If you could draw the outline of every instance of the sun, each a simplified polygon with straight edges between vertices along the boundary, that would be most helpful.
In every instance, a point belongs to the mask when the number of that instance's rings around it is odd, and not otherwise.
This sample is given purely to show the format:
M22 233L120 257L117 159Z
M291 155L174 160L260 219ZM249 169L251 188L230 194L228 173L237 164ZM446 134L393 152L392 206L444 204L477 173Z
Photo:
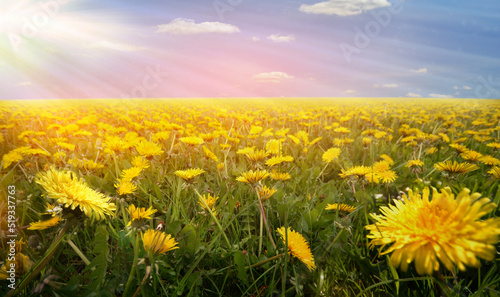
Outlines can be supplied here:
M63 10L68 1L64 0L54 0L45 2L25 1L9 1L4 7L0 21L0 32L7 35L11 50L17 53L21 51L23 46L29 46L32 39L39 38L44 35L43 31L50 31L57 27L61 28L68 24L62 24L62 19L58 18ZM50 34L52 32L45 32Z

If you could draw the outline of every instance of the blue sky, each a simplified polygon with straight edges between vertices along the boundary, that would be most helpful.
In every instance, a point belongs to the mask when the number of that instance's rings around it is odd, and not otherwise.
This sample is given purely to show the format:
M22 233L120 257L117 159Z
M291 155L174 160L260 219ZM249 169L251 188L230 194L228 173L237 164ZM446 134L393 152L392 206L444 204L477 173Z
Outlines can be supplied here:
M475 1L315 0L262 1L258 0L137 1L57 0L1 0L0 13L0 99L170 97L377 97L500 98L500 1Z

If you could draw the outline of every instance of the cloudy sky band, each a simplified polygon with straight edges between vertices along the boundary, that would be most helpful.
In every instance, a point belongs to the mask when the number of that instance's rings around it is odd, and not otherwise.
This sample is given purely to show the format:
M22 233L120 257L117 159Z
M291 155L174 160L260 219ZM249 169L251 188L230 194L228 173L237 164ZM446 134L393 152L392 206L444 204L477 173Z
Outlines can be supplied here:
M423 97L477 97L477 92L499 99L500 57L494 46L500 36L499 17L490 12L500 7L496 1L479 1L474 4L463 1L342 0L290 2L286 1L243 1L220 14L210 2L197 0L189 5L181 1L165 1L140 4L131 0L100 2L96 0L73 0L63 4L41 7L39 1L25 1L25 7L14 9L15 0L6 0L9 20L0 24L2 59L0 57L1 99L44 98L95 98L143 95L150 97L222 97L297 96L306 97L371 96L402 97L419 95ZM142 81L148 81L149 68L160 69L161 79L153 88L145 88ZM36 23L36 15L40 21L45 12L47 24ZM27 19L30 23L21 23L17 19Z

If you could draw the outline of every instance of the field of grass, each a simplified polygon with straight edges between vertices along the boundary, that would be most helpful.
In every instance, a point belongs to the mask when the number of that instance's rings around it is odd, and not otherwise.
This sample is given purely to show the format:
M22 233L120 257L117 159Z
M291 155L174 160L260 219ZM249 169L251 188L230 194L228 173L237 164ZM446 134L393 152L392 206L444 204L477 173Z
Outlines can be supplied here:
M500 232L500 101L491 100L289 99L195 99L170 100L2 101L0 107L1 250L0 295L90 296L500 296L499 236ZM7 272L14 263L15 273Z

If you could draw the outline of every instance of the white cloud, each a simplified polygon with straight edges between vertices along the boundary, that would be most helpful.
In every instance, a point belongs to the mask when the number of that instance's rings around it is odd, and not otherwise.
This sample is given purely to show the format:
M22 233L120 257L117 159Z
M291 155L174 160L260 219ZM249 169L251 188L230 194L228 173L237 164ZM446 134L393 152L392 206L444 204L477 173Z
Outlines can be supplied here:
M386 7L392 5L386 0L331 0L327 1L321 2L310 5L308 4L302 4L299 9L299 11L311 14L321 14L332 15L347 16L358 15L364 12L378 8L382 7Z
M428 69L427 71L427 68L421 68L417 69L412 69L411 71L415 73L427 73Z
M260 40L260 38L258 36L254 36L250 39L255 42L261 41Z
M385 84L381 85L377 84L372 85L376 88L382 87L383 88L394 88L398 87L398 85L394 83L390 84Z
M216 33L227 34L240 32L239 28L233 25L219 22L209 22L195 23L195 21L191 19L177 18L167 24L162 24L157 26L157 32L165 32L173 34L183 35L187 35L209 33Z
M453 96L452 95L448 95L442 94L431 93L430 95L429 93L429 97L434 98L453 98Z
M16 84L15 86L18 87L29 87L33 85L32 82L28 81L24 81L26 82L21 82Z
M281 35L273 34L269 36L266 38L274 42L288 42L296 40L294 39L296 38L292 35L285 36Z
M343 92L347 94L355 93L358 91L350 89Z
M253 76L253 80L254 79L261 82L269 82L276 83L281 81L285 79L290 79L294 77L283 72L269 72L267 73L261 73Z
M131 52L137 51L145 49L144 47L141 47L128 44L111 42L107 41L103 41L95 42L90 44L89 47L92 48L96 48L114 50L120 51Z
M461 90L459 89L467 90L471 90L471 87L470 86L466 86L466 85L462 87L456 86L455 86L451 89L456 90Z
M413 93L414 92L410 92L406 94L406 97L410 97L419 98L423 96L421 94Z

